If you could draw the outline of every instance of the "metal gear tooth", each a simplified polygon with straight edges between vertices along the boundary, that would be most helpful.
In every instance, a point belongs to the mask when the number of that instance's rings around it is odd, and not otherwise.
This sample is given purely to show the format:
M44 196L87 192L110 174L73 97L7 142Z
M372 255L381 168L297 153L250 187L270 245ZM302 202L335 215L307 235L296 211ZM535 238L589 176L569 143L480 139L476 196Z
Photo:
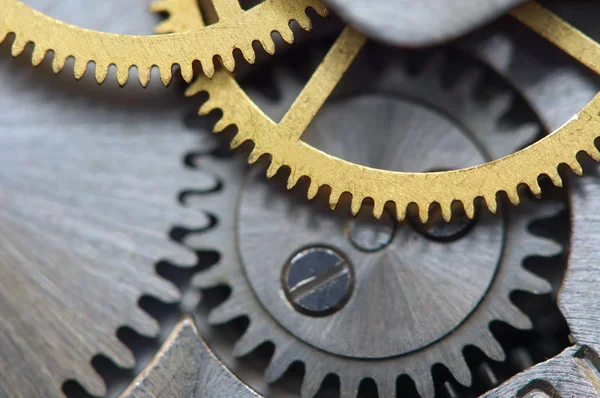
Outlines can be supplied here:
M106 349L106 352L101 353L108 356L115 364L121 368L128 369L133 369L136 363L136 359L131 351L115 334L111 336L106 336L106 339L110 342L109 346L110 348Z
M487 327L485 331L480 335L481 344L477 346L482 350L487 357L495 361L504 361L506 354L503 348Z
M502 311L496 314L497 318L498 319L503 321L518 329L525 330L531 330L533 326L531 319L507 298L505 305L502 309Z
M377 387L378 397L383 398L392 398L397 396L396 391L396 379L393 377L388 377L384 378L380 377L375 380L375 383Z
M487 106L487 111L495 117L491 120L495 121L500 119L509 111L511 107L514 103L515 98L514 94L507 92L503 92L498 94L491 100Z
M245 309L246 303L239 299L240 296L236 296L234 291L231 296L211 311L208 318L209 323L213 325L219 325L224 324L238 317L246 315Z
M444 364L451 372L453 376L458 382L464 386L471 386L472 382L472 375L465 358L461 351L457 351L453 357L448 359Z
M435 393L435 389L432 377L430 370L426 371L422 371L417 373L414 372L409 375L413 381L415 385L417 391L420 397L434 397Z
M132 325L136 325L132 328L134 328L136 332L143 336L148 337L157 337L160 330L160 327L158 321L140 308L138 308L132 312Z
M102 397L106 396L107 392L107 388L105 383L102 377L96 372L92 372L92 374L84 374L78 370L75 370L74 377L81 386L89 393L94 396ZM60 384L62 380L57 383Z
M234 345L233 350L233 355L238 358L243 357L249 354L253 351L259 346L267 341L265 338L266 335L260 326L253 325L252 321L242 336L238 339Z
M153 297L154 297L162 302L169 304L178 302L181 298L181 291L173 283L162 278L157 278L150 284L149 282L148 290L152 292Z
M470 68L463 72L451 87L451 91L459 97L463 97L472 98L476 91L483 78L483 71L478 68Z
M273 383L280 379L286 372L290 367L296 360L293 356L289 355L286 347L282 347L276 344L275 347L275 352L265 372L265 378L268 383Z
M222 267L220 263L216 263L206 270L200 272L193 277L191 284L195 287L201 289L207 289L212 288L226 284L226 279L221 270Z
M305 366L304 378L301 387L300 396L303 398L311 398L315 397L319 390L321 386L324 376L321 374L319 374L319 370L315 368L309 368Z
M531 244L535 244L535 251L536 255L547 257L551 257L556 256L560 254L564 251L563 247L559 244L552 240L536 236L535 235L533 243Z
M169 243L168 247L165 247L166 250L163 253L164 258L176 264L180 267L187 268L191 268L196 264L197 258L195 253L189 249L182 246L176 243Z
M353 398L357 397L359 389L359 384L361 380L353 380L345 379L338 375L340 379L340 398ZM309 398L304 396L301 398Z
M524 269L521 273L521 278L519 282L521 290L527 291L539 295L548 294L552 292L552 285L547 280L540 277Z

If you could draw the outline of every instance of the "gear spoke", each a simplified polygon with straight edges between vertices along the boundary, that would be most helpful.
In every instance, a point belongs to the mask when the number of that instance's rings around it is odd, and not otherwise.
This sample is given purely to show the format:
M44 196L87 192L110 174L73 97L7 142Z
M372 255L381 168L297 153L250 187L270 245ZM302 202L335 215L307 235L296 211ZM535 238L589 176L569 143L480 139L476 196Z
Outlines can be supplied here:
M552 43L566 53L596 73L600 75L600 45L595 41L555 14L537 2L532 2L513 10L512 15L522 23Z
M299 139L320 109L331 94L366 42L366 37L351 28L345 28L300 94L280 124L281 132L285 138L291 141L295 141Z

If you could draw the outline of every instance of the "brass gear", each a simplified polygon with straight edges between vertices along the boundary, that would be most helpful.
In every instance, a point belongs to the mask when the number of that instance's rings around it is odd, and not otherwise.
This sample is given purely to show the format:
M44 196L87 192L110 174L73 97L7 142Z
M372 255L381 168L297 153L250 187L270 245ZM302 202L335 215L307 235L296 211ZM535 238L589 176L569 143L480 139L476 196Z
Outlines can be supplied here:
M54 51L53 68L55 74L62 70L67 59L72 56L75 60L74 73L76 79L81 78L90 62L95 62L95 79L101 84L105 79L110 65L116 65L118 83L123 86L128 80L131 66L137 66L139 82L145 87L149 82L151 69L155 66L159 68L162 82L166 85L172 80L172 66L179 65L184 79L189 83L193 77L193 64L199 62L205 75L211 77L214 72L214 57L219 56L227 70L232 71L235 66L233 51L238 48L249 63L255 62L255 53L252 44L257 40L270 55L275 52L275 46L270 34L277 31L287 43L291 43L295 39L288 23L294 20L304 29L311 30L311 22L306 12L309 7L324 17L328 11L319 0L268 0L244 12L237 0L212 0L220 21L209 26L170 35L150 36L121 35L88 30L53 19L29 7L18 0L0 0L0 44L11 32L16 36L12 44L12 56L21 55L28 43L34 43L32 58L33 65L39 65L49 51ZM157 2L152 9L158 12L164 8L164 2ZM173 7L186 5L186 1L177 0L172 2ZM192 15L202 22L200 11L196 5L197 13ZM181 26L181 16L171 22Z
M556 186L562 186L562 179L557 168L564 163L580 176L583 172L577 156L584 151L595 160L600 162L600 153L595 145L595 139L600 137L600 95L594 98L583 110L560 129L525 149L509 156L471 168L445 172L419 173L395 172L371 168L348 162L322 152L300 140L301 135L335 87L366 41L365 37L350 28L346 28L331 49L281 122L275 123L256 106L227 71L217 71L211 80L201 75L187 90L188 97L206 91L210 97L199 110L200 115L219 109L224 113L213 129L217 133L234 124L238 130L230 145L234 148L249 140L255 145L249 157L249 164L264 156L271 157L266 176L273 177L281 167L289 167L288 189L292 188L302 177L309 177L308 198L313 199L323 185L331 189L329 200L332 208L336 207L343 193L348 193L352 196L351 209L353 214L357 214L365 201L371 200L374 215L380 219L386 205L394 204L398 221L404 220L409 206L415 204L422 223L429 219L431 206L437 202L444 220L450 221L456 205L461 205L469 219L474 217L476 199L482 198L491 212L495 213L498 207L498 194L504 192L514 206L520 203L519 188L526 185L536 197L542 193L537 179L544 175L548 176ZM589 38L537 3L530 3L512 12L515 17L591 69L600 74L600 45ZM172 14L172 22L177 20L177 7L166 6L164 10ZM176 30L186 28L172 23L169 29ZM175 4L174 0L163 0L163 4Z

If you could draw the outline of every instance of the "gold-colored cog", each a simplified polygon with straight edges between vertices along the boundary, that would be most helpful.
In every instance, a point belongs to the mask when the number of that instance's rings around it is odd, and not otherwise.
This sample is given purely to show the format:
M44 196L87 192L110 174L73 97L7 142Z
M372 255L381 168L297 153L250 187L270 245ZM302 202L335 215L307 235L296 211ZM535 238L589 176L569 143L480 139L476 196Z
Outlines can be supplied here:
M600 95L563 127L532 145L510 156L478 166L454 171L427 173L405 173L375 169L348 162L319 151L300 140L302 134L341 78L366 41L363 36L350 28L346 28L280 123L275 123L258 108L239 86L232 75L225 71L217 71L211 80L201 76L186 91L189 96L208 91L209 99L200 109L199 114L205 114L219 108L224 114L213 129L219 133L232 124L239 130L230 144L234 148L249 140L255 145L248 161L252 164L264 155L271 157L266 176L273 177L280 168L287 166L290 170L288 189L294 187L301 177L309 177L308 198L313 199L321 186L329 186L331 208L336 207L342 194L348 193L352 196L351 211L356 215L366 200L372 200L374 216L380 218L386 205L395 205L397 218L401 221L405 218L408 206L415 203L422 223L429 219L430 206L437 203L445 220L450 221L454 207L461 204L468 218L474 217L476 199L482 198L491 212L495 213L498 206L498 194L504 191L512 204L519 205L519 187L526 185L536 197L542 193L537 179L546 174L558 187L563 185L558 170L559 165L566 164L579 176L583 172L577 156L584 151L595 160L600 162L600 153L594 143L600 135ZM530 3L512 12L515 17L593 70L600 74L600 45L590 39L537 3ZM175 8L165 7L166 11L175 12ZM172 25L171 29L185 28ZM175 0L163 0L168 3Z
M275 45L271 37L272 32L278 32L287 43L293 42L294 36L289 25L293 20L306 30L311 30L311 22L306 13L308 8L314 9L319 15L326 16L327 10L319 0L267 0L245 12L237 0L212 0L219 21L212 25L192 30L184 22L190 19L181 12L171 23L185 28L185 32L158 36L121 35L88 30L53 19L29 7L18 0L0 0L0 44L11 33L15 35L12 47L12 56L19 56L29 42L34 44L32 64L38 66L50 50L54 53L53 69L56 74L63 68L68 57L75 59L74 74L76 79L82 78L90 61L95 63L95 77L99 84L105 80L110 65L116 65L118 83L123 86L128 80L131 66L137 67L139 81L145 87L149 82L151 69L155 66L159 68L162 82L166 85L171 82L173 65L179 65L184 79L189 83L193 77L193 63L199 63L205 75L211 77L214 72L214 58L218 55L227 70L232 71L235 66L233 51L238 48L249 63L256 61L252 43L258 41L269 55L274 53ZM185 6L191 2L177 1L156 2L151 9L158 12L167 7L173 10L190 10ZM192 9L197 9L196 14L190 15L201 20L199 8L195 4ZM165 30L169 25L162 25Z

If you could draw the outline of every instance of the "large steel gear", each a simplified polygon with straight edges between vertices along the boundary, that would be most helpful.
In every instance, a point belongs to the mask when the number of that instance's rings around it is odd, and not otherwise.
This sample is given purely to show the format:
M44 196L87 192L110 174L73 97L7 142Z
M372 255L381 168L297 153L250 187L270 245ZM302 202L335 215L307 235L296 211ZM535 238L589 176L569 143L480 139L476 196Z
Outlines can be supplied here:
M581 397L600 398L600 367L599 363L600 353L600 311L597 287L600 282L600 260L595 245L600 219L591 216L599 213L598 202L591 199L600 196L600 181L597 175L577 180L575 189L571 190L571 204L575 212L572 221L572 249L570 254L568 270L560 296L560 307L567 317L573 337L573 345L551 359L525 370L486 394L481 398L504 398L508 397L529 398ZM184 318L172 334L154 360L136 380L122 397L146 397L148 392L178 397L202 397L206 391L213 394L230 393L239 398L257 398L257 394L239 381L211 352L199 335L191 320ZM187 355L190 351L194 353L190 362ZM207 379L207 374L216 376Z
M76 83L66 75L55 79L51 88L43 84L52 74L50 70L28 68L25 61L3 57L0 61L0 324L0 384L12 398L63 397L63 382L74 379L91 394L102 397L106 392L105 382L92 365L92 359L98 355L105 356L121 368L131 368L136 364L132 353L116 333L122 327L128 327L143 336L155 337L159 330L158 322L139 306L138 301L146 295L168 303L179 301L180 293L174 285L156 274L156 263L167 258L179 267L195 266L197 259L193 251L168 239L173 227L203 228L210 222L205 215L180 206L174 192L193 181L196 186L209 187L215 183L211 177L181 169L180 162L189 147L203 145L199 138L181 125L181 112L185 105L177 91L154 90L140 88L103 90L102 97L90 95L97 83L91 79ZM57 84L65 94L57 95Z
M209 99L200 109L201 115L219 109L224 113L213 131L220 132L233 125L238 129L231 143L234 148L249 140L254 145L249 157L250 164L264 156L269 158L268 177L273 177L282 166L291 169L288 181L288 188L295 186L302 177L308 177L310 181L307 191L309 199L314 198L321 187L330 187L329 200L332 208L336 207L342 195L350 193L352 214L357 214L364 203L371 203L375 217L381 217L386 206L393 206L398 220L405 219L410 204L415 204L421 221L425 222L429 219L431 206L437 203L445 220L450 220L455 209L462 207L469 218L475 215L476 201L481 197L492 213L497 211L500 193L504 193L512 204L519 205L522 185L528 187L533 194L540 195L539 178L545 175L549 177L556 186L563 186L559 166L565 164L577 174L582 174L582 169L577 156L584 152L596 160L600 160L600 153L594 143L599 134L600 96L595 97L588 105L567 123L545 138L520 151L506 157L477 166L451 171L417 173L389 171L351 162L328 154L310 145L300 138L364 44L365 38L348 27L341 35L279 124L266 116L250 99L239 86L232 75L226 72L218 73L211 79L201 77L188 89L188 96L205 91L209 93ZM532 3L521 8L513 14L594 71L599 64L600 50L597 44L539 5Z
M12 55L17 56L23 52L28 43L33 43L32 63L39 65L49 51L53 53L52 69L57 73L62 70L68 57L75 58L74 73L77 80L83 76L89 63L95 63L95 79L100 83L104 81L108 73L109 66L114 65L117 69L117 80L121 86L127 82L132 66L136 67L140 83L144 86L149 83L151 68L159 67L162 82L166 85L171 81L173 65L178 65L185 80L189 82L194 77L193 64L199 63L205 75L211 77L214 72L214 58L218 56L227 70L234 70L234 50L239 49L248 62L253 63L255 59L255 52L251 44L257 40L269 54L275 52L275 45L271 37L272 32L278 32L286 42L291 43L294 37L289 25L291 21L296 21L303 29L310 30L311 22L305 11L310 7L323 16L328 10L317 0L301 0L295 1L267 0L245 12L237 0L213 0L214 7L218 16L218 22L206 27L180 33L160 36L143 36L121 35L88 30L53 19L29 7L18 0L0 0L0 43L11 33L15 35L12 45ZM154 5L153 11L161 11L163 7L160 1ZM202 21L198 7L194 6L196 12L192 15ZM190 2L174 1L173 5L182 6Z
M222 183L221 191L204 192L186 201L216 218L216 226L187 241L192 246L218 251L221 261L197 276L193 284L204 289L226 284L231 288L231 296L211 313L208 321L217 325L245 315L251 324L235 346L234 353L243 357L265 342L273 343L276 351L266 372L268 381L278 380L295 361L304 363L306 372L302 386L302 397L315 396L326 374L336 374L340 380L341 397L355 397L362 379L373 378L381 396L394 396L398 376L408 374L414 381L421 396L433 397L434 391L430 367L442 362L462 384L469 385L472 377L461 350L468 345L476 345L492 359L501 360L505 354L487 326L496 319L526 330L531 322L508 298L513 290L523 290L538 294L548 292L549 283L521 267L524 259L532 255L554 255L561 247L528 231L529 222L553 214L557 208L545 205L512 209L500 220L481 212L475 224L457 225L434 224L425 229L409 224L399 226L391 219L378 222L361 213L357 220L294 197L259 179L256 170L244 174L241 162L201 155L194 161L199 169L216 175ZM466 166L510 153L534 138L537 128L529 125L510 131L498 130L498 120L511 103L509 92L501 93L487 107L475 104L470 90L458 91L442 86L443 57L437 57L417 76L408 76L400 59L395 57L383 68L376 71L381 80L366 97L350 90L342 90L338 99L324 109L307 132L307 141L321 149L367 162L377 159L380 166L393 170L411 168L417 171ZM294 293L281 286L282 273L289 276L291 263L316 252L346 260L347 267L326 273L323 284ZM277 82L284 97L274 103L254 96L273 119L283 115L300 82L283 73ZM357 77L376 72L366 58L355 65ZM399 135L393 153L378 145L392 133ZM344 124L335 123L331 116L355 116ZM398 133L397 122L410 119L409 128ZM370 126L370 140L360 139L365 125ZM325 289L326 300L320 300L319 289ZM477 72L465 74L475 83ZM271 251L264 251L263 242L270 242ZM326 305L332 299L343 307Z

